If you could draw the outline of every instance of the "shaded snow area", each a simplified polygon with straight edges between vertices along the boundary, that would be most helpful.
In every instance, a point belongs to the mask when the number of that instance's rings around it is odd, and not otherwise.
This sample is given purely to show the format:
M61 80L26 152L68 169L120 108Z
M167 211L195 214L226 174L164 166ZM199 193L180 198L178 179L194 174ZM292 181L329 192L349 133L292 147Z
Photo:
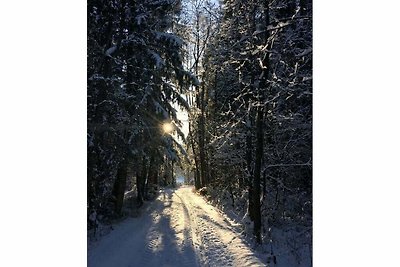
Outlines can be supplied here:
M263 244L257 247L256 252L267 266L280 267L308 267L312 266L312 227L302 225L295 223L277 224L276 226L268 227L268 213L266 205L267 200L272 202L275 200L266 198L262 207L263 222L262 233ZM253 230L253 224L250 219L247 212L248 202L247 204L248 194L247 190L243 190L241 195L237 193L234 203L232 201L232 195L226 190L222 190L217 188L207 187L207 196L208 202L217 207L222 216L235 228L236 232L240 233L253 248L256 244L252 234Z
M88 256L88 267L95 267L162 266L166 267L181 266L239 266L267 266L260 259L249 247L236 230L234 225L219 211L193 192L191 187L182 187L178 189L162 189L157 199L149 205L140 217L127 219L114 227L114 230L95 243L89 245Z

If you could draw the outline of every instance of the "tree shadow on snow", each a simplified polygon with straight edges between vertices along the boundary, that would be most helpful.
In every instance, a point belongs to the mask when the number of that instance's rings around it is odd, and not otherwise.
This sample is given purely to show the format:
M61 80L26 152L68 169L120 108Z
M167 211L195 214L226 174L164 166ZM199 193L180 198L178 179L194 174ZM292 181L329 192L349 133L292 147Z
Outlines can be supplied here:
M159 197L155 200L154 200L152 212L147 215L152 217L151 224L147 226L145 245L141 253L141 260L132 266L158 266L162 267L183 266L199 266L194 248L193 249L189 228L185 227L181 230L176 230L177 218L173 219L174 215L173 212L180 211L180 207L178 206L172 211L172 205L180 205L181 203L173 200L174 192L176 190L168 188L161 191ZM188 216L188 212L185 206L183 204L184 216ZM187 223L181 221L179 223ZM170 212L166 209L171 209Z

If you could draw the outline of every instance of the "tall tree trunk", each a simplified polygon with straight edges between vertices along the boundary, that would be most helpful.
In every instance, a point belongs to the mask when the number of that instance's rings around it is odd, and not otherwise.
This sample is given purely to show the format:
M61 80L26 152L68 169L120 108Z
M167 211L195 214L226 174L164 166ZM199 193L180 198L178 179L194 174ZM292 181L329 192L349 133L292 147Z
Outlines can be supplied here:
M115 181L113 190L113 194L115 198L115 214L120 215L121 215L123 204L125 190L127 178L127 160L125 159L120 162L117 172L117 176Z
M150 159L148 174L148 184L157 184L157 169L156 164L155 157L152 155Z
M204 135L205 130L204 121L204 117L203 110L201 116L200 114L199 123L199 135L198 133L199 141L199 147L200 165L201 185L203 187L207 185L206 172L205 152Z
M247 180L248 194L248 213L251 220L252 221L254 220L254 216L253 197L253 189L252 174L253 176L252 165L253 144L252 131L252 124L251 111L249 107L249 112L247 120L247 126L246 147L246 151L247 177L246 182Z
M137 202L139 207L142 206L143 202L143 193L141 185L143 179L141 171L137 171L136 174L136 180L137 198Z
M261 244L261 207L260 203L261 191L261 170L263 154L264 142L264 131L263 127L264 121L264 108L263 103L265 99L265 91L271 92L270 87L268 84L268 79L270 72L269 52L267 52L262 59L262 65L266 67L266 69L261 69L262 73L257 94L258 96L258 102L256 121L256 142L255 165L254 172L253 187L254 229L253 233L256 239L257 243ZM269 0L265 0L263 8L265 26L264 45L267 44L268 50L266 51L270 51L270 47L268 43L269 35L268 27L270 22L269 21Z
M191 123L189 120L189 137L191 142L192 152L193 150L193 155L195 163L195 178L194 176L195 188L196 190L200 189L201 186L200 181L200 177L199 166L196 153L195 144L191 127Z
M146 171L147 167L146 166L147 164L145 156L143 156L142 161L141 169L137 174L137 201L139 206L143 205L145 193L145 189L146 175L147 175Z
M258 107L256 121L256 136L257 140L256 143L255 164L253 186L253 203L254 213L253 211L254 219L254 234L258 243L261 243L261 208L260 204L261 182L260 178L261 174L261 169L263 153L263 121L264 113L262 107Z
M247 133L246 140L246 156L248 172L248 200L249 202L248 207L248 211L251 221L254 221L255 217L254 210L254 180L253 173L254 175L252 164L253 164L253 160L252 156L253 152L253 146L252 133L253 127L252 127L254 119L252 111L252 100L249 95L247 99L248 103ZM249 67L250 77L251 91L256 92L258 88L256 86L256 76L258 76L256 73L258 64L257 63L257 59L255 54L250 56L250 61L251 63ZM253 5L251 14L249 17L251 25L249 28L250 33L256 32L256 16L257 6ZM253 42L253 48L255 48L257 44Z
M148 162L145 156L143 156L143 160L142 171L141 189L143 196L144 200L146 197L146 186L148 179L148 165L147 167Z

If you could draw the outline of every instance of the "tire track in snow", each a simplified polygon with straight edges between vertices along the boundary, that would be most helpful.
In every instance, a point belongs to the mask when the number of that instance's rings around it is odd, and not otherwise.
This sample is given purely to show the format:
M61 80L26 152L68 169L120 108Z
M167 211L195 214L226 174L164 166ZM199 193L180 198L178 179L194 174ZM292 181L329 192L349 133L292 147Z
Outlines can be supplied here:
M182 261L180 266L195 266L193 267L199 266L199 261L197 253L194 246L192 231L190 224L190 215L188 210L185 204L180 196L174 192L173 195L174 204L178 206L172 214L174 221L180 221L180 226L176 234L180 236L179 241L181 242L181 246L178 247L183 256ZM179 215L183 214L183 222L180 220L182 219Z
M159 202L154 207L151 211L150 218L151 216L152 223L146 234L145 239L146 244L140 254L141 256L137 263L133 263L129 267L142 266L151 266L154 260L158 258L159 256L157 252L157 249L160 243L160 239L161 237L157 230L157 224L159 220L159 215L157 214L162 207Z
M194 205L188 200L190 206L193 213L192 227L199 241L198 248L200 252L203 267L204 266L233 266L232 258L229 253L226 249L226 245L221 242L218 237L213 226L206 222L199 213L202 213L200 208L196 205Z
M195 230L191 227L192 225L191 221L192 223L191 216L189 210L180 195L175 192L174 191L175 197L179 198L179 202L181 206L183 212L185 229L184 232L184 236L185 236L184 240L185 246L183 247L189 247L194 250L195 255L195 259L193 262L193 260L186 262L187 266L200 266L201 264L201 258L199 252L199 247L198 245L199 243L193 230Z
M249 248L247 244L243 242L238 233L233 230L231 226L220 213L216 208L206 203L203 198L191 192L190 188L181 188L179 192L184 202L190 206L192 223L191 223L192 231L196 233L196 235L199 240L199 247L202 265L203 266L219 267L220 266L266 266L266 264L262 263Z
M163 266L168 267L172 266L193 267L199 266L195 251L192 242L190 223L188 212L184 204L178 195L174 194L172 190L166 190L162 195L157 198L157 207L153 212L155 219L153 224L149 229L146 238L147 245L141 253L141 257L136 266Z

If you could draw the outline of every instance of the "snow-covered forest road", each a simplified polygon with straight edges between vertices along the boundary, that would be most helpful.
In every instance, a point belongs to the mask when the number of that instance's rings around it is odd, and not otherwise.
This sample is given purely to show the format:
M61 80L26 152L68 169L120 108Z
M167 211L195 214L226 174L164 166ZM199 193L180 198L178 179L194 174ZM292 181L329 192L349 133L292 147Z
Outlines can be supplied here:
M137 218L130 218L115 226L113 231L99 240L88 252L88 267L108 267L113 266L117 267L140 266L226 266L266 266L261 261L242 240L239 234L234 230L234 226L218 211L201 197L192 192L192 187L182 187L178 189L163 189L155 201L150 203L147 211Z

